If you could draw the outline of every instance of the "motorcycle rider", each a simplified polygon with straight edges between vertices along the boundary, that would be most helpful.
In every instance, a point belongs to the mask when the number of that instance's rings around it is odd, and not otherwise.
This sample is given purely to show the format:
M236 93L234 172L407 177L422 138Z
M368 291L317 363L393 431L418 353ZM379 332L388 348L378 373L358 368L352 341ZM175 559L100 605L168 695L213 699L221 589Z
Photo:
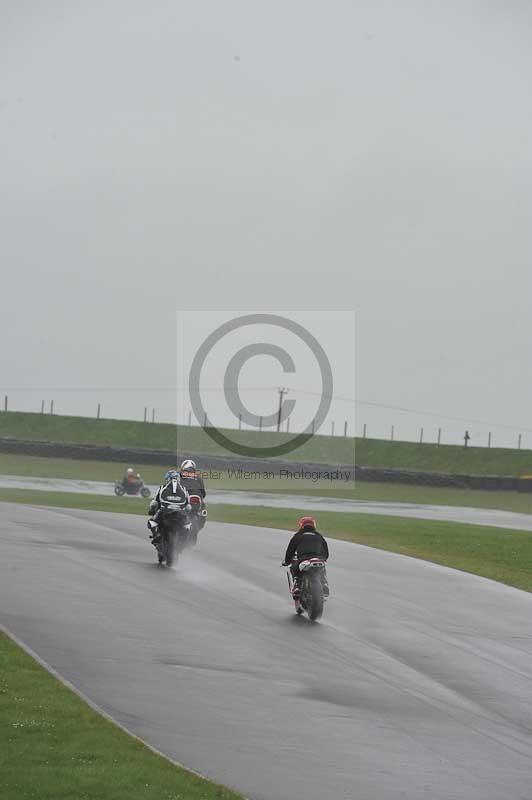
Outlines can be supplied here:
M289 542L284 559L283 566L289 566L293 581L292 596L297 599L301 592L299 563L309 558L316 557L326 560L329 558L329 550L326 540L316 527L316 520L310 516L304 516L298 520L298 529ZM329 588L326 573L324 568L322 576L324 598L329 596Z
M171 499L172 502L183 504L186 511L190 511L189 494L185 487L181 484L179 472L175 470L169 470L165 474L163 483L159 488L154 499L150 502L149 511L150 517L147 523L152 544L156 545L160 539L159 525L161 516L161 505L162 501Z
M194 494L199 496L204 500L206 496L206 492L203 479L197 472L196 463L190 459L185 459L181 464L179 471L180 474L181 484L188 490L189 494Z
M205 502L206 492L204 482L202 476L198 474L195 462L190 459L186 459L181 463L180 470L180 477L182 485L186 488L190 496L195 495L201 497L201 514L197 515L198 506L193 506L195 513L191 520L195 522L192 527L191 540L192 545L196 543L198 534L203 528L206 522L206 517Z
M138 484L142 481L140 474L130 467L126 469L123 477L122 482L125 488L130 485Z

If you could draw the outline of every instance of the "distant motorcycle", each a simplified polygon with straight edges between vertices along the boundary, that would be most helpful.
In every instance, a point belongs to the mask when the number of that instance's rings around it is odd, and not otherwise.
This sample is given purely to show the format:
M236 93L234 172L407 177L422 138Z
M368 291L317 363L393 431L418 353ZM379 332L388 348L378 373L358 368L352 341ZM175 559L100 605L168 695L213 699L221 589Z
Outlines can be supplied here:
M190 527L188 544L193 547L197 542L198 534L205 525L207 516L207 511L204 500L198 495L191 494L189 498L189 502L191 506L189 514Z
M322 558L313 557L299 562L299 571L301 575L300 582L300 594L298 598L293 598L296 613L300 615L306 612L310 620L315 621L322 617L324 602L324 593L325 571L326 563ZM293 579L290 567L287 571L289 589L291 596L293 589Z
M129 483L122 481L116 481L114 487L114 493L118 496L129 495L134 496L139 495L145 498L150 497L151 493L149 488L145 486L144 482L140 481L133 483Z
M163 500L160 508L157 533L153 539L153 543L157 550L158 562L161 565L165 564L169 567L174 564L185 547L189 544L190 528L186 503L171 502Z

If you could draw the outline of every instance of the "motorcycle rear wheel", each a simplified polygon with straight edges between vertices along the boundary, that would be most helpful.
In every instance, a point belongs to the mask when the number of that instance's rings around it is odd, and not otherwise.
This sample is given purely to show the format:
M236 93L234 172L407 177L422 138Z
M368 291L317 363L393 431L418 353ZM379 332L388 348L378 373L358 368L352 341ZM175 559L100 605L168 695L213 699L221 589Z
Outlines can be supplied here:
M178 555L176 551L176 535L175 531L167 533L166 548L166 563L169 568L177 561Z
M308 614L311 621L316 621L322 616L324 603L322 586L321 585L321 581L318 576L317 576L310 581L310 585Z

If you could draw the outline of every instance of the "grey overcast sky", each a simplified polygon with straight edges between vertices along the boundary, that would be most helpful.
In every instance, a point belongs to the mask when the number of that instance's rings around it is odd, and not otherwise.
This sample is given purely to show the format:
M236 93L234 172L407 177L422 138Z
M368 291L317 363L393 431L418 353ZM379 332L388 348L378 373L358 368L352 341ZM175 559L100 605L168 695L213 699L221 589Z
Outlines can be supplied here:
M357 429L366 421L370 435L384 436L395 423L397 438L414 438L422 424L431 439L440 424L448 441L456 441L468 426L478 444L492 428L497 444L514 444L520 428L532 448L532 383L530 363L532 160L532 4L526 0L379 1L249 0L53 2L2 0L1 11L0 133L2 166L1 317L0 391L8 391L12 408L39 410L41 399L54 397L59 413L93 413L98 399L109 416L140 417L145 405L156 406L159 419L174 419L175 396L157 390L176 383L172 362L176 308L264 310L306 309L311 330L314 310L355 309L357 316ZM436 412L435 418L361 404L366 402ZM334 347L350 356L340 325ZM250 364L246 380L262 385L261 375ZM59 387L100 387L98 392L59 391ZM271 391L264 398L265 412L272 410ZM110 391L118 387L139 387L139 391Z

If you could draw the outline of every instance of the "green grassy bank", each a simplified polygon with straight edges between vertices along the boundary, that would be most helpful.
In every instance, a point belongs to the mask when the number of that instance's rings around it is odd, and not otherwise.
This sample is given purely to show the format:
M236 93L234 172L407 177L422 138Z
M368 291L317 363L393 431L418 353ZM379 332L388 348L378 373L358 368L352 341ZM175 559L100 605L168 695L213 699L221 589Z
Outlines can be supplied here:
M328 463L352 464L355 451L357 465L453 473L488 475L518 475L532 472L532 451L495 448L466 448L449 445L422 444L319 435L314 437L302 447L285 457L290 460L304 460ZM17 412L0 412L0 437L9 436L22 439L110 445L172 450L177 446L180 453L224 454L223 450L201 428L129 421L46 415ZM282 443L291 437L285 433L230 430L226 432L232 439L256 450L259 457L261 448Z

